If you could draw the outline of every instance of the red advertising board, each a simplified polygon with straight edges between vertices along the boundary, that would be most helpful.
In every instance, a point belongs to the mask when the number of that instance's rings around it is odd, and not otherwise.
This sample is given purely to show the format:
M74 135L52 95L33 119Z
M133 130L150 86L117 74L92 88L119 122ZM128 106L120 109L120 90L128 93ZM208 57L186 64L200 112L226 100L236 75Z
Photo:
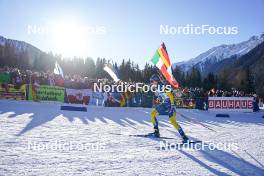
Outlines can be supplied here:
M69 103L81 104L85 104L88 105L90 101L92 93L92 90L90 89L66 89L67 96Z

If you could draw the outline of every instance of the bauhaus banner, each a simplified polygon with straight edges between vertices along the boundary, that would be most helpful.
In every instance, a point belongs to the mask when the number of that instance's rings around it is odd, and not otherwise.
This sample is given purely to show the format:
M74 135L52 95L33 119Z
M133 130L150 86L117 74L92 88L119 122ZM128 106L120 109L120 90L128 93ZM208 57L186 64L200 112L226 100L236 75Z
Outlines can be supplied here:
M208 97L208 110L223 110L234 111L249 112L253 112L253 101L254 101L253 97Z

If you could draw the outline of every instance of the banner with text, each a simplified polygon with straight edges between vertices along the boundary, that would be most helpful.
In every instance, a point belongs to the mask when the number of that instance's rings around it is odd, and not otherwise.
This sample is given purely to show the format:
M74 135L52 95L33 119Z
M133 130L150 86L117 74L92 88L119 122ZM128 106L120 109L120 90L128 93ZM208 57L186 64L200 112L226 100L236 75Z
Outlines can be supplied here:
M9 84L4 87L3 88L1 84L0 87L0 99L8 99L21 100L25 100L26 96L25 98L26 92L26 84L20 86L20 89L18 85L18 87L16 87L12 84Z
M29 85L29 94L28 98L29 100L44 101L57 101L64 102L64 96L65 89L62 87L55 86L41 85L39 86Z
M217 110L234 111L249 112L253 112L253 104L254 98L252 97L208 97L208 110Z

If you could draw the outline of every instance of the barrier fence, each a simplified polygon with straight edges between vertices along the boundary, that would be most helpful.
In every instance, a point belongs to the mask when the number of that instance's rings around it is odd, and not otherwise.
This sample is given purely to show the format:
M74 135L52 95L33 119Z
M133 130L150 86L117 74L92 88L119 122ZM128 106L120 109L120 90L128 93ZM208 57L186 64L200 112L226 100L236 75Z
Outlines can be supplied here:
M30 84L24 84L19 87L13 87L15 86L10 84L5 87L0 87L0 98L3 99L28 100L39 101L55 101L68 103L75 104L80 104L100 106L115 107L152 107L156 106L161 102L157 102L153 93L150 92L146 93L141 92L131 93L127 92L121 93L114 92L110 93L95 92L90 89L72 89L61 87L56 86L42 85L38 86ZM256 108L255 103L253 97L208 97L210 98L202 97L196 97L194 98L176 98L175 101L177 108L199 109L202 110L227 110L248 111L252 112Z

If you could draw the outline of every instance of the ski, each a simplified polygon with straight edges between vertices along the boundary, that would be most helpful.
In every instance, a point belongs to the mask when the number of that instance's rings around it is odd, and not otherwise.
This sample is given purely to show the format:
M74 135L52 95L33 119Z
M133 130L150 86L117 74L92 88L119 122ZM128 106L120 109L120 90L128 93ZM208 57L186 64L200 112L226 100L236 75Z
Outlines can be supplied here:
M158 137L154 136L151 132L150 134L141 134L129 135L127 136L138 137L152 138L155 139L176 139L171 137L166 137L162 136Z
M123 135L133 137L140 137L144 138L157 139L176 139L172 137L167 137L163 136L157 137L152 134L154 133L142 134L127 134L115 133L111 133L109 134L118 135Z
M109 134L118 135L123 135L133 137L140 137L144 138L157 139L174 139L174 140L177 138L169 137L162 136L158 137L154 136L153 133L143 134L127 134L115 133L111 133ZM182 147L188 145L190 146L198 143L202 143L202 141L198 140L194 141L190 141L185 143L174 143L178 146ZM168 144L170 144L169 142Z

